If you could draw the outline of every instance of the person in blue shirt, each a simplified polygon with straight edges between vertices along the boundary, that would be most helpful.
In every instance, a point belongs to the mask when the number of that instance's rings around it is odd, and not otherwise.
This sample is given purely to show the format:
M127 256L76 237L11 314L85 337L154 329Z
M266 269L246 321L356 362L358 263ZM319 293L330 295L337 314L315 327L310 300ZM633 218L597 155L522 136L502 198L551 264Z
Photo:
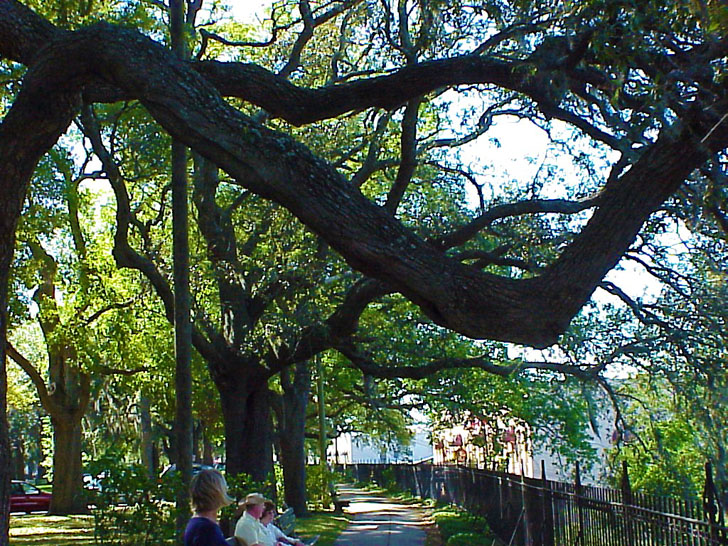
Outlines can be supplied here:
M227 495L227 484L225 479L219 471L212 469L207 469L200 472L192 478L190 488L191 505L194 513L187 526L184 535L184 546L227 546L224 535L217 521L217 517L219 509L231 503L232 499Z

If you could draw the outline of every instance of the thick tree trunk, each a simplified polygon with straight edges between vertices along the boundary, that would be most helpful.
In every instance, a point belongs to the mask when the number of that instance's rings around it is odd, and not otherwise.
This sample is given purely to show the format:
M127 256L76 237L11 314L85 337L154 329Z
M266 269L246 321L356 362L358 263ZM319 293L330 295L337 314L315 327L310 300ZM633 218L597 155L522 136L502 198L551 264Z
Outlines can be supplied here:
M74 92L57 106L48 109L47 101L42 98L43 93L21 92L13 106L5 116L0 127L0 193L3 197L0 201L0 546L7 546L9 542L9 498L11 465L10 458L9 429L7 419L7 407L6 344L8 279L15 245L15 230L30 178L40 157L54 144L70 122L76 109L78 98ZM17 21L5 20L17 29ZM21 143L17 141L21 134L26 140Z
M255 481L265 481L272 469L272 450L270 428L270 417L269 394L267 384L250 385L247 381L231 386L219 387L224 422L226 442L226 473L232 476L242 473L249 474Z
M5 347L6 321L7 286L9 267L9 262L12 257L12 243L9 252L2 252L6 246L5 235L10 235L14 240L14 226L11 234L0 232L0 270L0 546L9 546L9 499L11 474L10 455L9 428L7 420L7 384ZM7 260L8 264L3 263Z
M297 516L307 515L306 476L306 453L304 443L303 426L298 433L299 427L293 427L295 431L281 430L280 448L280 455L284 481L284 499L287 505L292 508Z
M82 448L81 415L75 415L71 413L63 413L51 417L54 433L54 452L53 465L54 469L53 486L53 495L49 512L56 515L80 514L88 511L82 484L82 473L81 454Z
M306 411L310 392L311 378L308 362L302 362L295 366L295 374L293 384L288 380L289 370L284 370L281 374L281 380L284 390L282 399L283 405L282 418L279 429L280 456L284 480L284 498L287 505L293 508L296 515L301 516L307 514L306 495L306 455L304 443L305 433Z
M177 523L178 544L181 544L181 538L188 518L186 511L189 501L188 485L192 475L192 413L191 398L192 383L191 360L191 342L192 328L190 320L189 257L189 243L186 164L186 148L174 139L172 145L173 259L175 296L174 319L176 372L175 377L176 409L175 419L177 459L177 467L182 478L184 486L178 490L176 500L178 512Z

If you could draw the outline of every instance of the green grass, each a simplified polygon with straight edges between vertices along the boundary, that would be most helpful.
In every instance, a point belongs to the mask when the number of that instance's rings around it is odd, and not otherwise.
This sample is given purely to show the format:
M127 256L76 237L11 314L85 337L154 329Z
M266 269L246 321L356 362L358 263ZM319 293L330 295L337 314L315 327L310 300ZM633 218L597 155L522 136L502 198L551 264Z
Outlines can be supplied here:
M37 515L12 515L10 519L10 541L13 546L89 546L94 545L93 534L93 516L59 516ZM329 512L313 512L308 516L296 519L296 533L304 538L316 535L321 535L316 546L331 546L350 521L346 516Z
M10 541L13 546L37 546L41 545L66 546L89 546L94 544L93 537L93 516L59 516L37 515L11 515L10 520Z
M296 534L304 538L320 535L317 546L329 546L333 545L334 541L348 525L349 521L346 515L342 514L336 514L330 510L325 512L311 512L309 516L297 518L295 526Z

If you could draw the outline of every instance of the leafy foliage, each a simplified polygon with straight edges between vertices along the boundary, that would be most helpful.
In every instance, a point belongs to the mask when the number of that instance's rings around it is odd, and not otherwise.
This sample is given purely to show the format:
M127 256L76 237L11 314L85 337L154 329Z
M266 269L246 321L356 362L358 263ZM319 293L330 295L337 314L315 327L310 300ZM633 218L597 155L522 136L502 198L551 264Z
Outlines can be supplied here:
M467 544L480 545L491 545L495 538L484 519L454 506L445 506L437 508L433 511L433 518L440 532L443 543L448 546L463 546Z
M182 486L181 480L157 483L156 477L150 477L146 468L140 465L125 465L116 454L109 454L90 463L87 468L91 474L99 477L99 489L91 491L90 501L94 518L94 535L98 544L147 545L169 543L173 542L175 534L175 506L166 499L173 497L173 488Z

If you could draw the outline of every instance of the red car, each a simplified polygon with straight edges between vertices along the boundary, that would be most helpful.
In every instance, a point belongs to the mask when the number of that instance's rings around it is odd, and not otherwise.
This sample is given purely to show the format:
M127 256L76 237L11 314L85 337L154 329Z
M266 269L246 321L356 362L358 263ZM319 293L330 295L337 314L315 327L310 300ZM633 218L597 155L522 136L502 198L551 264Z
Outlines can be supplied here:
M35 511L41 511L48 512L52 496L50 493L46 493L40 490L36 487L26 482L12 480L11 484L10 505L10 512L24 512L29 513Z

